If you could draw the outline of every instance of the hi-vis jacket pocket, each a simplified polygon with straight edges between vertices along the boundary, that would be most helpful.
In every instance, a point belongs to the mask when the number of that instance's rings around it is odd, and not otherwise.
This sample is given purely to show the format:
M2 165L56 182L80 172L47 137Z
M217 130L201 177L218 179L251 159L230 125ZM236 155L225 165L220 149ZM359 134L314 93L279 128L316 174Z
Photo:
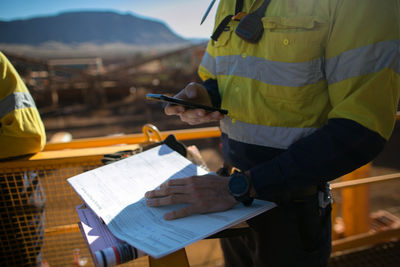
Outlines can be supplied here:
M263 50L265 56L271 60L290 62L301 62L313 60L322 57L324 53L324 49L328 33L328 22L320 18L312 16L307 17L265 17L262 19L264 27L264 33L263 40L265 43Z

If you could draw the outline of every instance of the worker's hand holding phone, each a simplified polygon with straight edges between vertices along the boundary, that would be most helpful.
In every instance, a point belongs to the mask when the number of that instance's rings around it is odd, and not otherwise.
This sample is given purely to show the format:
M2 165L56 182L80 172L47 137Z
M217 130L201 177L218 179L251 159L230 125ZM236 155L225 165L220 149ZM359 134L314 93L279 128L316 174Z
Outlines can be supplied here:
M187 109L203 109L210 112L218 111L222 114L228 114L227 110L225 110L217 108L210 106L199 104L192 102L186 101L181 99L160 94L148 94L147 93L146 98L150 100L154 100L161 101L167 103L171 105L179 105L184 107Z
M169 104L165 108L165 113L168 115L179 115L182 121L186 122L189 124L193 125L210 122L220 121L228 111L222 109L216 108L211 105L211 101L207 91L201 84L195 83L191 83L174 97L170 97L158 94L146 94L147 99L161 101Z

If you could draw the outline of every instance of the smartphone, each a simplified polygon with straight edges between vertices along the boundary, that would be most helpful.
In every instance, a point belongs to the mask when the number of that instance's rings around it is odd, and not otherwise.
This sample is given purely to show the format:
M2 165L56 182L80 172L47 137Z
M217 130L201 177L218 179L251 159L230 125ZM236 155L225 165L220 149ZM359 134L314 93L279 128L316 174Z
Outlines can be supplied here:
M228 111L226 110L213 107L195 103L172 97L167 96L160 94L146 94L146 98L149 100L154 100L164 102L173 105L180 105L186 107L184 108L193 109L200 108L211 112L218 111L222 114L228 114Z

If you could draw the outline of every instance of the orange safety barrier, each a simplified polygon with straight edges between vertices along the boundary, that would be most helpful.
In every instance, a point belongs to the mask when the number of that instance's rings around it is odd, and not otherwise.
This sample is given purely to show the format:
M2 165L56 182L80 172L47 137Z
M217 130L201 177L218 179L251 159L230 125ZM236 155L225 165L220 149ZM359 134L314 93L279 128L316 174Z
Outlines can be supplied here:
M152 133L148 134L146 133L145 135L141 134L131 134L120 136L101 137L95 138L85 138L71 141L67 143L50 143L45 146L44 151L50 151L66 149L89 148L103 147L107 146L125 144L139 144L147 141L153 137ZM187 129L183 130L165 131L161 131L160 134L161 138L163 139L172 133L177 139L182 141L187 140L201 139L208 138L218 138L221 134L219 127L206 127L208 128ZM152 126L147 125L150 129Z

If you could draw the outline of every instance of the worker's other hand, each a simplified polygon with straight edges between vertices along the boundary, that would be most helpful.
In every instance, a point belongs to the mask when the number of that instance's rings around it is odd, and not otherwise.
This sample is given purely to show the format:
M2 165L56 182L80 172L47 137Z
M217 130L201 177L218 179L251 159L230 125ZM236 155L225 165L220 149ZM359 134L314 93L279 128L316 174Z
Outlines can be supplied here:
M224 115L217 111L212 112L208 112L203 109L186 109L185 107L178 105L172 105L168 104L165 108L165 114L170 115L179 115L181 120L191 125L195 125L205 123L218 121L224 118ZM211 100L205 87L198 83L193 82L188 84L185 88L178 93L175 97L181 99L196 103L205 105L212 106Z
M151 207L164 206L174 204L189 204L184 207L174 211L165 214L164 219L169 220L185 217L194 214L198 214L214 212L228 210L238 203L228 192L228 185L229 177L225 177L209 174L202 176L195 176L179 179L172 179L161 185L160 188L155 190L146 192L145 196L147 199L146 204Z

